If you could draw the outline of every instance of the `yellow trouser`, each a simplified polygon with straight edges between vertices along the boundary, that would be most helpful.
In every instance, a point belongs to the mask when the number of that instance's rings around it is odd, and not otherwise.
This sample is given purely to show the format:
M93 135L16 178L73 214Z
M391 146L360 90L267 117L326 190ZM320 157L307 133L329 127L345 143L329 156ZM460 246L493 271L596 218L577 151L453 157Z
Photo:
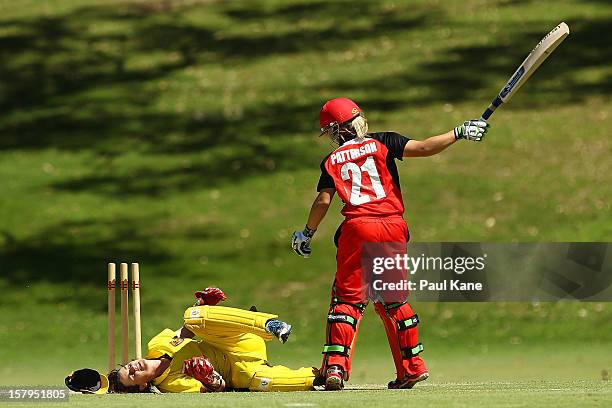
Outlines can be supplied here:
M219 306L198 306L189 308L185 311L184 318L185 326L205 342L213 346L226 354L231 364L231 379L225 378L228 385L234 388L247 388L253 391L290 391L311 390L314 377L313 368L301 368L296 370L281 366L270 366L267 362L267 352L264 340L269 340L274 337L265 330L265 323L270 319L276 319L277 315Z

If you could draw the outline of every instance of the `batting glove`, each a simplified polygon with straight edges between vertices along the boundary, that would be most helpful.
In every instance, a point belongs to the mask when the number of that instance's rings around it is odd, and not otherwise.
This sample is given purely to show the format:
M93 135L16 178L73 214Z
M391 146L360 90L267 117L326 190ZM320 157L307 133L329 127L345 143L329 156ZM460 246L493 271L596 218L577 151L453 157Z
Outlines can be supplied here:
M294 251L299 255L305 258L309 258L312 251L310 247L310 243L313 236L316 231L311 229L306 225L303 231L295 231L292 236L292 242L291 244Z
M228 299L221 289L214 287L208 287L204 290L195 292L194 295L196 299L194 306L198 306L209 305L213 306L217 304L221 301Z
M489 125L485 120L475 119L466 121L461 125L454 128L454 135L456 140L463 139L477 142L482 140L486 134Z

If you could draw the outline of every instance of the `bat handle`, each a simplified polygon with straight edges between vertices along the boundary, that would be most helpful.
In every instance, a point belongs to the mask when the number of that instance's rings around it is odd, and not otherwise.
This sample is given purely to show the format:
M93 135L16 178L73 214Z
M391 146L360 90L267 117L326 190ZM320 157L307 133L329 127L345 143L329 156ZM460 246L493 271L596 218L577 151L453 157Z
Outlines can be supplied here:
M483 113L480 118L481 121L487 121L489 117L490 117L493 112L494 111L487 108Z
M492 115L496 108L500 106L503 102L500 96L498 95L485 110L482 115L480 119L485 121L488 120L491 115Z

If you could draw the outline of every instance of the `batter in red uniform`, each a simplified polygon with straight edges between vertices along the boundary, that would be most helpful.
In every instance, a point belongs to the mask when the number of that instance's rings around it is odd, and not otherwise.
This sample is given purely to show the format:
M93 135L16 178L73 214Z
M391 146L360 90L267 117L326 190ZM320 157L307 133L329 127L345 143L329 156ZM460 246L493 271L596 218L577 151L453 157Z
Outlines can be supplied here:
M311 253L310 242L318 226L324 217L336 191L344 204L342 212L346 219L339 227L335 237L337 249L337 266L328 318L321 373L327 390L341 390L349 377L352 356L360 322L369 299L374 299L375 309L383 322L396 368L396 379L389 383L389 388L411 388L418 382L427 379L430 373L420 355L424 348L417 338L419 318L405 298L398 301L390 302L380 297L373 297L367 287L362 262L364 245L371 243L401 243L400 253L405 253L410 234L403 218L404 208L395 160L400 160L404 157L419 157L437 154L460 139L480 141L486 133L488 125L485 121L477 120L466 121L449 132L420 141L410 139L394 132L368 132L368 126L362 111L353 101L345 98L337 98L326 102L320 112L321 135L328 134L338 147L321 162L321 174L317 188L318 194L313 204L304 230L293 232L292 247L298 255L309 257Z

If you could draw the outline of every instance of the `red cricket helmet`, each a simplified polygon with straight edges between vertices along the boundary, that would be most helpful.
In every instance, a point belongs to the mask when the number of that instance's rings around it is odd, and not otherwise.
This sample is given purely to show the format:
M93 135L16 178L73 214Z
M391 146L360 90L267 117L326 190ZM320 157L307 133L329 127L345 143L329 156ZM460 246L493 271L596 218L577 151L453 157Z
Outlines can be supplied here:
M340 125L351 120L361 114L362 111L355 102L347 98L336 98L328 101L324 104L320 112L320 121L321 135L327 132L329 126L333 124Z

